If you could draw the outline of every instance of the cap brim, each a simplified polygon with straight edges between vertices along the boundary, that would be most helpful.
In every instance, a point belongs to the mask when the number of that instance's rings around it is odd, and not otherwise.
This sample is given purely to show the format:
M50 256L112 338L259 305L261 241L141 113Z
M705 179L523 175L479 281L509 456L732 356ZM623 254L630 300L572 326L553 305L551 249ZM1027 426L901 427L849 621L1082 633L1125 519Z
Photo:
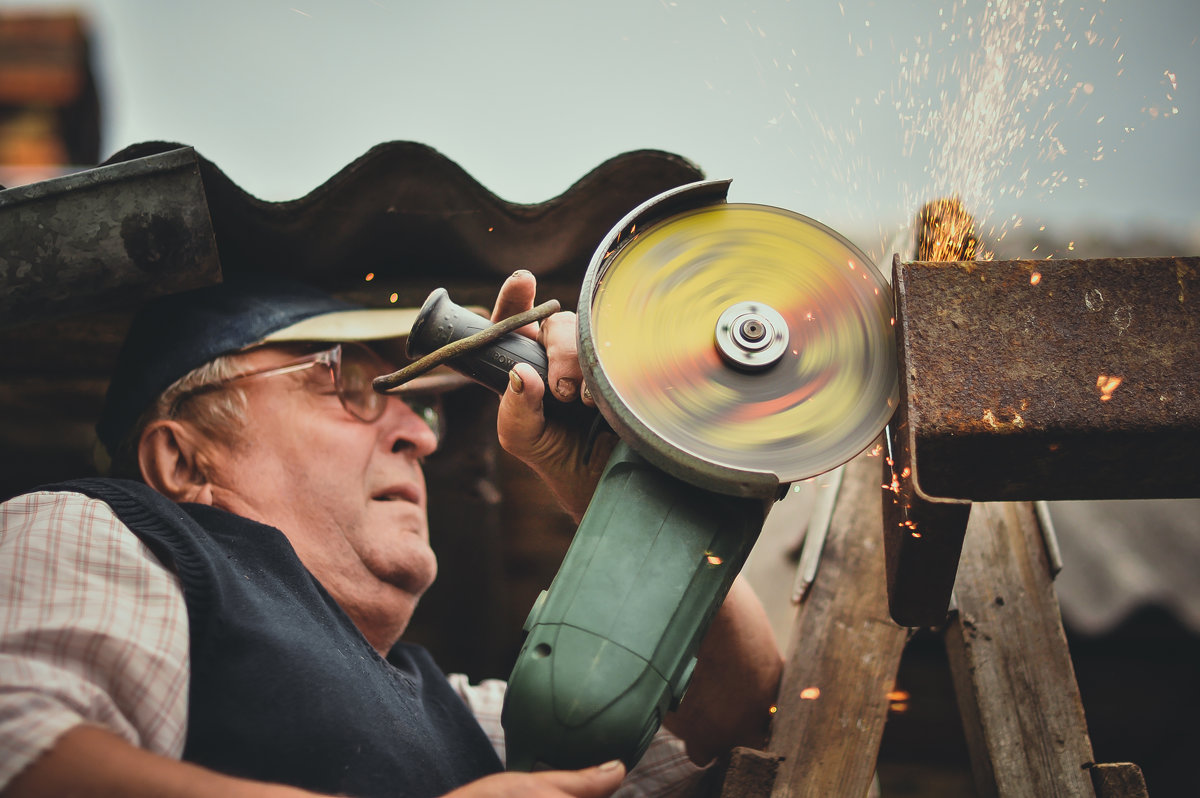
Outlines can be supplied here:
M392 339L399 340L407 338L420 312L418 308L364 308L326 313L308 318L267 335L260 343L272 343L306 341L380 341ZM439 394L471 384L471 380L444 366L441 366L400 386L392 393L407 394ZM470 310L486 315L482 308L471 307Z
M262 339L262 343L293 341L365 341L407 337L420 311L414 308L366 308L332 312L310 317L271 333Z

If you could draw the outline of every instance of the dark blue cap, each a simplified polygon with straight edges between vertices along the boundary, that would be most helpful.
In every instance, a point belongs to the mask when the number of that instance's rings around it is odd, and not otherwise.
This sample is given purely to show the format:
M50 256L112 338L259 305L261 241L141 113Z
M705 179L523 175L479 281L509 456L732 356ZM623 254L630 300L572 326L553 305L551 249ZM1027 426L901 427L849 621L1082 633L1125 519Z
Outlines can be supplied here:
M360 308L307 285L273 277L249 277L157 298L142 308L136 315L120 350L96 429L100 440L111 455L139 418L168 386L195 368L219 356L236 352L261 342L269 336L308 318ZM340 336L349 341L355 336Z

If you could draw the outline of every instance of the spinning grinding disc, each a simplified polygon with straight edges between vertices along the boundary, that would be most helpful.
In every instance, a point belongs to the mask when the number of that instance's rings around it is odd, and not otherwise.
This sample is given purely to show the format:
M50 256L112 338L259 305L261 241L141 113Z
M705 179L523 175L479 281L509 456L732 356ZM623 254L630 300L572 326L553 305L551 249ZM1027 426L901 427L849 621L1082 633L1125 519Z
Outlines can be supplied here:
M889 420L899 399L891 290L869 259L839 234L802 215L770 206L720 203L686 210L652 223L620 247L593 260L580 301L580 346L590 388L607 420L636 451L666 471L702 487L735 495L767 495L783 484L809 478L845 463L872 443Z

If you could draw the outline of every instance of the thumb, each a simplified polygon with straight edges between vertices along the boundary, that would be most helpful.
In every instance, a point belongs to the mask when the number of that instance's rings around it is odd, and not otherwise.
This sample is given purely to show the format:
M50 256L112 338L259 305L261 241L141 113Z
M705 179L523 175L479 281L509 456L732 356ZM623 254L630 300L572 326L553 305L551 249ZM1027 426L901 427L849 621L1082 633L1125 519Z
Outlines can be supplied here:
M497 428L500 443L506 451L523 460L535 459L542 444L542 437L546 428L543 405L545 386L537 372L529 364L519 363L509 372L509 384L501 399L498 411Z
M578 770L547 771L535 774L550 785L575 798L606 798L614 793L620 786L625 774L625 768L620 760L614 760L595 767Z

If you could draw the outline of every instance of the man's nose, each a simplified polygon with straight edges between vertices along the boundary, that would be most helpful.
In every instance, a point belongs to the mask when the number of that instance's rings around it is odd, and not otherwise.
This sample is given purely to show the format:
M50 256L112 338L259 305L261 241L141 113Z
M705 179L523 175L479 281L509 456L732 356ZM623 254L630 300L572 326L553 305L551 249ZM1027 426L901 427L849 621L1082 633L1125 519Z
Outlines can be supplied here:
M386 425L386 432L391 451L396 453L411 449L418 458L426 457L436 451L438 440L433 430L417 413L398 397L390 396L385 412L380 421Z

